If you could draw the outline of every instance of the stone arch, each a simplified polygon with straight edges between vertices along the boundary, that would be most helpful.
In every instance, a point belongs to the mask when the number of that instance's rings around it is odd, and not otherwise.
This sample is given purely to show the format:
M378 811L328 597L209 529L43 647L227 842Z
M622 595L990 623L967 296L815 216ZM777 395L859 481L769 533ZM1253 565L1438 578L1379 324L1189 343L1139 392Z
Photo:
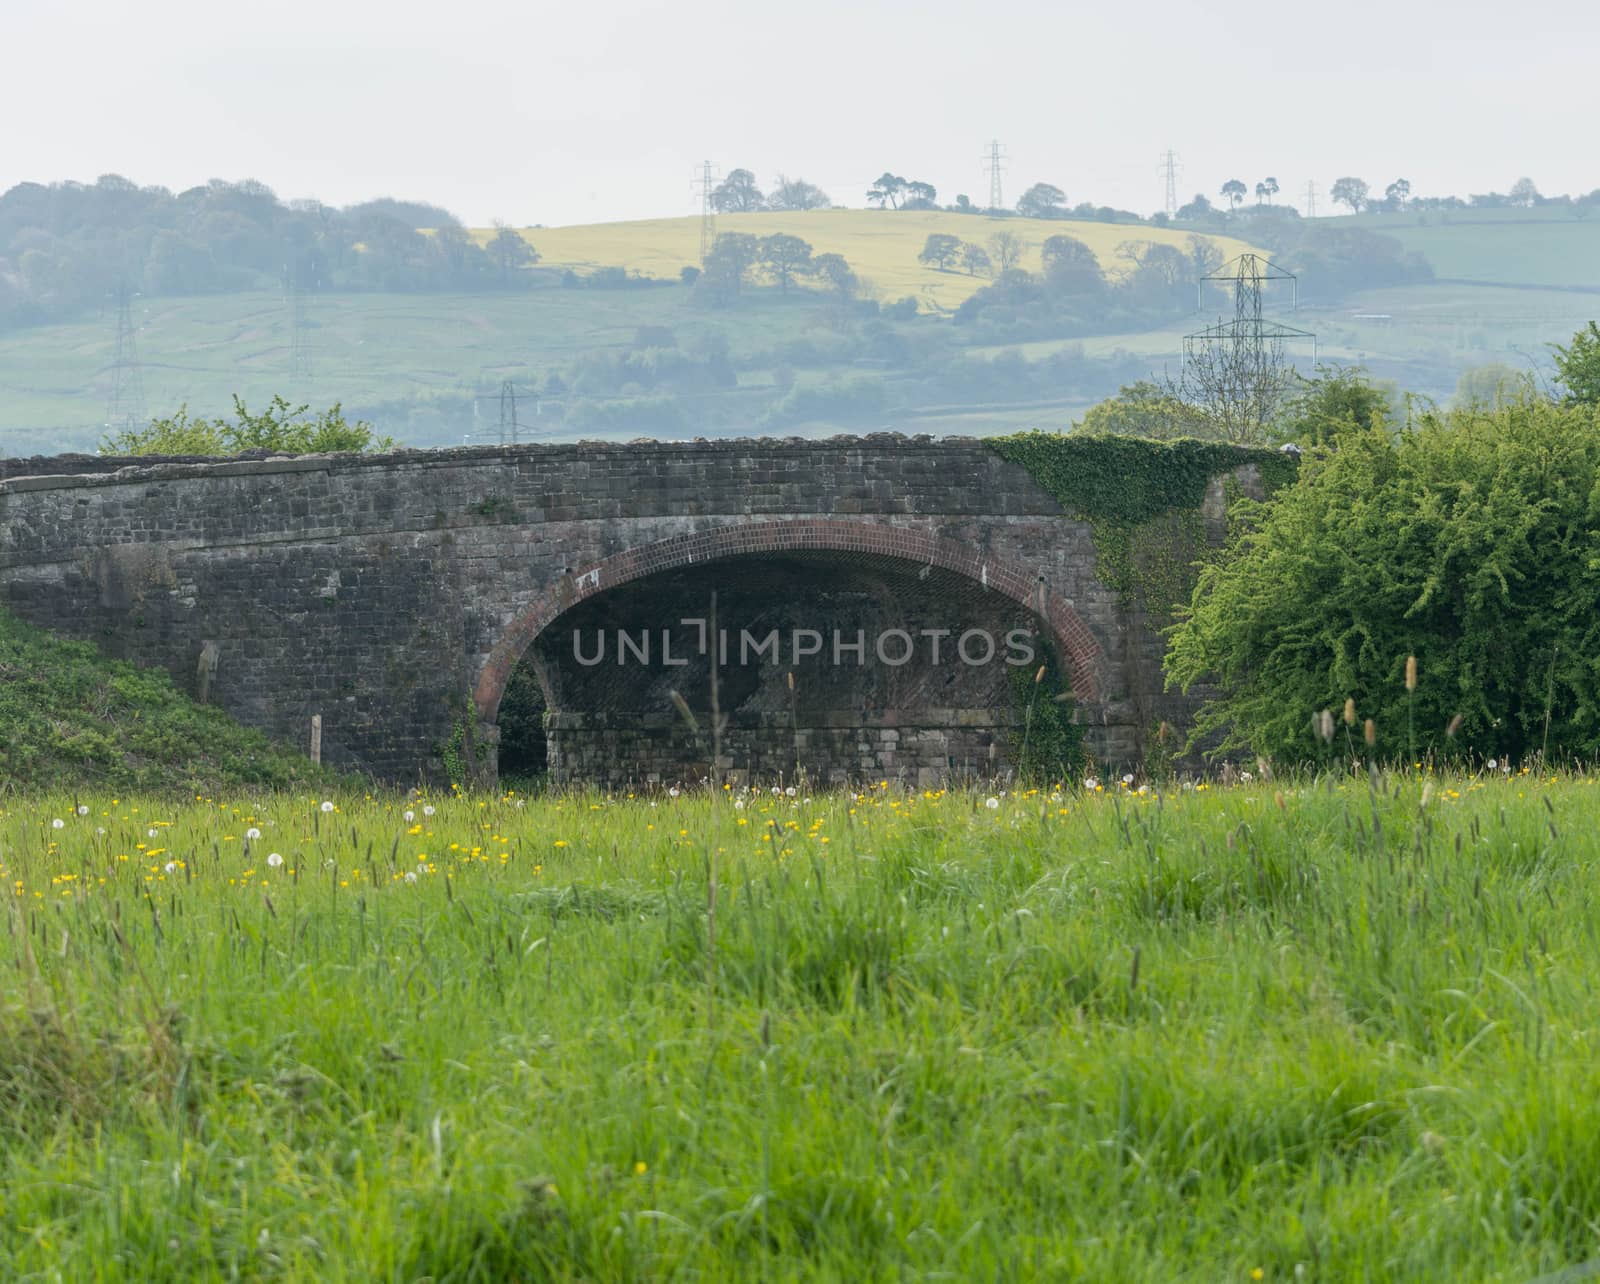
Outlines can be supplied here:
M1080 704L1092 703L1097 695L1095 671L1101 650L1087 626L1065 600L1050 592L1041 576L987 555L970 545L923 531L883 523L815 518L722 525L627 549L555 581L540 598L522 611L502 632L479 673L474 689L474 702L481 721L494 723L507 681L528 646L561 615L588 597L662 572L731 557L800 551L874 555L935 567L959 574L1018 603L1041 618L1068 669L1075 697Z

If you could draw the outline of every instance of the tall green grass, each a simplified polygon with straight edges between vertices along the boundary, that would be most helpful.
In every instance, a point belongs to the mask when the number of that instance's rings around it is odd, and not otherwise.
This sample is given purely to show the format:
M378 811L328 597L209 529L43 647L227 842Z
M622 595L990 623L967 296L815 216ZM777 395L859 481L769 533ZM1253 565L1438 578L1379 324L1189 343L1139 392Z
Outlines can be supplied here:
M512 1279L1526 1279L1600 1254L1600 1087L1596 879L1600 786L1583 777L1344 781L1158 794L899 795L732 795L721 800L714 1023L707 1023L706 877L712 826L705 797L369 798L203 798L177 809L120 798L32 797L0 814L0 876L9 908L0 938L0 1278L499 1280Z

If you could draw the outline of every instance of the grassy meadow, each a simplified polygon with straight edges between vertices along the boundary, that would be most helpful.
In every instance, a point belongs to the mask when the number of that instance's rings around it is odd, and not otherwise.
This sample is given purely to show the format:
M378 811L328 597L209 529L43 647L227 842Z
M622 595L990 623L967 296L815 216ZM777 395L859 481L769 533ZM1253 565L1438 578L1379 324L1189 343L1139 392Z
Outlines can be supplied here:
M1088 245L1108 273L1117 275L1127 267L1117 250L1126 241L1149 241L1185 247L1191 231L1084 221L1001 218L933 211L836 210L718 215L717 233L791 234L806 240L816 253L842 253L873 294L887 302L907 296L916 297L922 310L942 315L951 311L990 280L958 270L939 271L917 261L929 234L946 233L982 245L998 232L1007 231L1019 236L1027 248L1019 265L1033 272L1041 269L1040 248L1050 235L1068 235ZM539 252L542 266L586 271L617 265L650 276L675 279L683 267L700 264L700 218L692 217L519 230ZM1228 258L1253 248L1241 239L1205 234ZM484 243L495 233L490 228L473 234Z
M1382 776L1153 791L1121 784L1053 791L905 794L888 781L861 793L387 797L239 793L171 801L84 792L6 796L1 816L0 1279L635 1280L1522 1280L1600 1255L1600 1018L1596 1011L1600 784L1588 776L1490 772L1471 777Z
M1496 284L1600 290L1600 219L1576 219L1570 210L1554 207L1493 208L1396 214L1363 214L1351 223L1397 238L1406 250L1424 253L1440 279Z

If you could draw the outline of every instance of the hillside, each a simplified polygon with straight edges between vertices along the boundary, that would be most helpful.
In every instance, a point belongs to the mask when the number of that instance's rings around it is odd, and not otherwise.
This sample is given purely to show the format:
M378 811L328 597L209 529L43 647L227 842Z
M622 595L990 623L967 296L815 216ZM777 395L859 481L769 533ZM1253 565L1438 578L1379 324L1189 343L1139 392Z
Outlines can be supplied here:
M1569 289L1574 287L1600 292L1600 218L1579 219L1566 207L1537 206L1530 208L1496 207L1397 214L1371 214L1325 221L1339 225L1357 226L1394 237L1409 251L1421 252L1429 261L1441 280L1487 284Z
M783 232L806 240L817 254L840 253L876 296L886 302L911 295L923 309L938 314L948 313L989 281L958 270L940 271L917 262L929 234L942 233L982 245L1001 230L1020 236L1026 247L1020 266L1036 272L1040 266L1040 247L1049 236L1066 235L1083 242L1093 251L1108 275L1118 275L1128 266L1117 250L1128 241L1147 241L1184 248L1192 232L1143 225L965 215L938 211L833 210L718 215L715 231L765 236ZM588 272L603 267L619 267L648 276L671 279L700 261L701 221L693 217L520 230L523 237L540 253L542 267ZM1251 248L1244 240L1205 234L1229 258ZM493 229L473 232L476 239L486 244Z
M699 256L699 220L688 218L522 231L542 257L518 287L463 292L381 289L302 293L300 342L307 361L294 362L292 302L277 290L140 296L134 303L140 377L149 414L227 412L235 392L257 407L276 394L322 407L335 402L411 446L497 440L503 383L517 389L518 435L563 438L841 432L879 429L977 434L1065 424L1123 384L1178 370L1184 334L1198 327L1192 278L1163 284L1154 296L1120 288L1131 280L1118 247L1131 240L1185 246L1196 229L922 213L840 210L719 217L719 230L799 234L819 253L841 253L864 279L865 302L843 306L820 291L755 286L719 307L679 281L679 270ZM1449 397L1463 369L1492 362L1539 369L1549 351L1600 311L1600 224L1539 208L1323 219L1312 227L1379 231L1426 255L1439 278L1332 294L1303 289L1296 324L1317 334L1319 359L1364 364L1373 374L1435 398ZM13 455L94 447L102 437L115 373L116 309L108 305L69 320L0 330L0 452ZM1025 266L1036 269L1046 237L1065 233L1088 243L1116 287L1097 313L1052 312L1049 300L997 295L979 318L949 315L989 279L931 269L916 260L931 231L983 242L1002 229L1022 236ZM1226 254L1246 243L1204 232ZM1310 348L1291 354L1309 369Z
M335 783L336 778L301 755L274 745L259 733L242 728L218 708L199 705L175 690L168 674L106 659L90 644L64 641L25 625L0 610L0 792L25 785L31 792L134 789L171 796L242 786L277 788Z

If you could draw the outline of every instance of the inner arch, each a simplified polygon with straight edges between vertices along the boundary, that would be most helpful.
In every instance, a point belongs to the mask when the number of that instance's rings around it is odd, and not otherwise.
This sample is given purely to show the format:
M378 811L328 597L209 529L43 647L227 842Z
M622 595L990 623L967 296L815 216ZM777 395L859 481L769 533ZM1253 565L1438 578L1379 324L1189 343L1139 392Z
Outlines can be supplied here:
M736 779L792 778L798 770L819 783L892 777L925 787L960 777L1000 775L1015 761L1019 731L1018 671L1083 658L1063 653L1048 617L1049 596L1037 590L1025 606L1025 580L1005 567L984 565L963 549L977 574L917 558L865 548L820 548L801 545L694 558L639 558L639 574L594 585L548 615L520 661L536 675L548 701L548 755L553 782L593 781L617 787L694 780L710 773L710 654L720 650L719 697L726 718L720 770ZM701 729L694 733L671 701L675 690L686 700ZM712 593L716 593L718 635L708 635ZM1082 677L1070 662L1061 676Z

